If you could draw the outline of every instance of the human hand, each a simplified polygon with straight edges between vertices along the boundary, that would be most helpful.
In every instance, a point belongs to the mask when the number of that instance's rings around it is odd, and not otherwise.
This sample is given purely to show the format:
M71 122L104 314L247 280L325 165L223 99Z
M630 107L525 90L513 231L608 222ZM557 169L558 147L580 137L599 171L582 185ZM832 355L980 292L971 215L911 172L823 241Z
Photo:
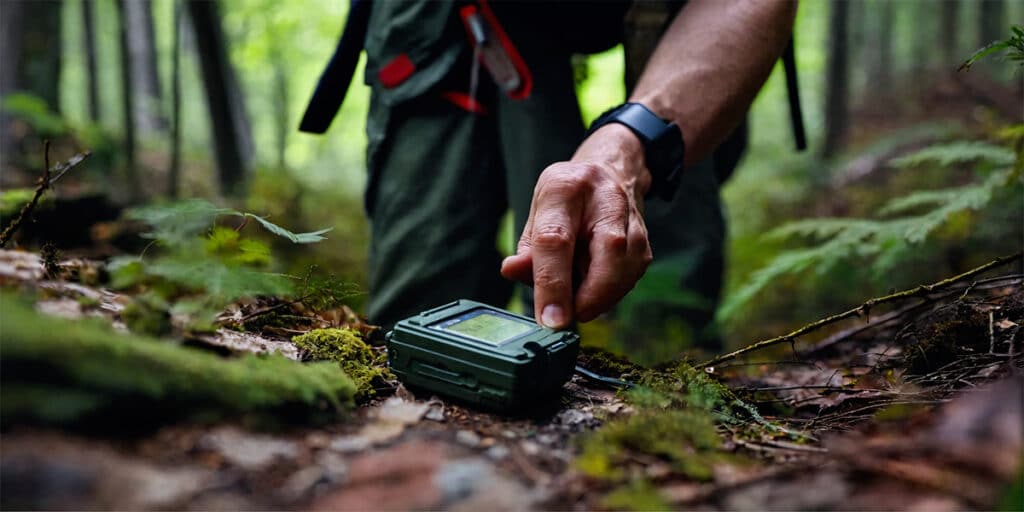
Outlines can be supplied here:
M609 310L630 291L643 274L653 258L646 227L641 213L643 196L650 184L650 175L644 165L642 144L627 127L610 123L596 131L587 138L570 161L552 164L543 171L536 185L529 216L515 254L502 261L502 276L534 286L535 317L541 325L557 329L567 327L573 319L586 322ZM574 267L582 281L573 283Z

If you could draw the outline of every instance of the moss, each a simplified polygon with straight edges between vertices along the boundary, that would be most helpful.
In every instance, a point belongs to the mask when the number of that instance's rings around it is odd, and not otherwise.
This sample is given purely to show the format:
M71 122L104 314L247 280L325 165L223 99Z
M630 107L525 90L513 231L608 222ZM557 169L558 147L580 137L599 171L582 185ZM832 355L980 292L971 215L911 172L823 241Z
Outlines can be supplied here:
M604 507L615 510L632 510L637 511L670 510L671 506L651 483L645 479L638 479L618 488L607 495L602 502Z
M395 378L386 367L386 359L384 355L375 353L356 331L346 328L329 328L311 330L305 334L293 337L292 341L313 359L337 361L345 372L351 377L358 387L356 399L362 401L374 395L374 382Z
M589 370L605 376L617 378L627 378L638 375L647 370L646 369L631 362L623 356L609 352L601 348L592 346L582 346L577 363Z
M911 375L924 375L951 363L966 353L987 351L989 343L988 330L988 315L972 308L960 307L941 317L932 319L914 333L918 342L904 350L903 364Z
M586 438L576 464L577 469L591 477L603 480L619 481L624 475L622 469L629 459L629 453L638 453L659 458L668 462L674 472L696 480L707 480L711 478L712 463L720 458L717 452L720 440L710 415L700 410L669 410L665 411L643 411L625 419L609 423Z
M121 319L130 330L135 333L152 336L166 336L172 332L171 317L166 302L154 295L146 294L135 297L127 304L120 314Z
M146 337L118 333L103 321L95 319L66 320L39 315L30 306L0 292L0 374L3 380L0 389L0 416L5 424L16 422L61 423L102 419L133 422L144 416L166 419L194 418L200 415L213 418L249 413L300 420L333 418L351 403L356 389L354 384L336 365L322 363L300 364L280 356L249 356L227 359L199 349L180 346ZM55 411L53 401L66 393L75 393L67 408ZM57 394L44 391L48 388L62 390Z

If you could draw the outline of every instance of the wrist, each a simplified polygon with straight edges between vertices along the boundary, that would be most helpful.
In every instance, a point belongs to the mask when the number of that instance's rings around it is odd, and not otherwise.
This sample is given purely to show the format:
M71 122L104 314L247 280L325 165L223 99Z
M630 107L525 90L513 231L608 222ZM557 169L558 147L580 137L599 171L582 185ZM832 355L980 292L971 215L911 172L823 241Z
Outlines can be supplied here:
M645 164L644 146L641 140L626 126L614 122L601 127L589 135L579 147L573 157L572 161L583 161L600 162L606 164L612 169L622 185L638 194L641 198L647 193L652 181L651 175Z

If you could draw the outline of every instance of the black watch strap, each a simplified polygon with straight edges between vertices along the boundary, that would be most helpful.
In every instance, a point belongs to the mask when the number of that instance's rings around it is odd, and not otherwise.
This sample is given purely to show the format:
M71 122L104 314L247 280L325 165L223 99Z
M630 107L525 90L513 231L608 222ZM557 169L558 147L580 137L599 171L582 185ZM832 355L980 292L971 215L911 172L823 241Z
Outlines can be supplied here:
M606 111L588 129L587 136L606 124L619 123L630 129L643 142L645 153L645 163L652 177L652 182L646 197L657 197L667 201L672 199L679 185L685 153L685 145L679 128L676 124L662 119L640 103L626 103Z

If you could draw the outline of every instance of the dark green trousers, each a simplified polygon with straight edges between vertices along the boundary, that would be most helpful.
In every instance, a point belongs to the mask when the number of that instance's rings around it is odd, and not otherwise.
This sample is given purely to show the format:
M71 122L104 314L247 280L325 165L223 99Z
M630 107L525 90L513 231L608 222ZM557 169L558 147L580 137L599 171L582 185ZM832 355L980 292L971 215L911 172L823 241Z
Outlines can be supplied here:
M558 46L534 37L518 47L533 74L534 88L528 99L516 101L494 91L486 72L481 72L478 95L489 108L486 114L470 113L440 97L444 87L469 84L469 64L458 64L442 83L418 97L396 105L386 105L376 87L372 96L367 128L369 137L366 205L371 224L369 320L385 326L427 308L463 297L499 306L507 305L514 287L499 275L500 257L495 244L501 218L511 207L517 238L525 223L537 178L547 165L570 158L585 134L574 86L570 55L551 50ZM648 201L645 214L656 262L619 311L631 321L650 325L668 317L681 319L699 333L709 322L721 288L724 230L717 180L710 159L688 170L673 202Z

